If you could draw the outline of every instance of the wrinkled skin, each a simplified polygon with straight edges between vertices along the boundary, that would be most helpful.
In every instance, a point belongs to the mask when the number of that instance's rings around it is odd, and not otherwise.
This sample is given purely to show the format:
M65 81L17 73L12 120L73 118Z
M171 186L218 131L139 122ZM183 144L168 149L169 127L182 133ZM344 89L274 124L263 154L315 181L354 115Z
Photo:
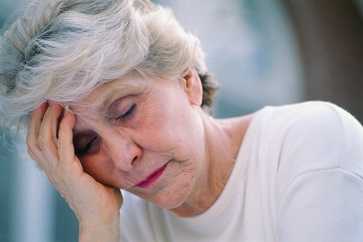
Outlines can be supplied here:
M215 201L222 190L233 167L235 158L251 116L226 120L216 120L201 110L202 88L198 76L194 70L190 70L179 80L148 80L133 73L117 80L102 85L78 102L70 105L72 112L68 112L62 117L63 106L55 103L44 104L33 112L29 128L28 141L29 152L48 176L51 181L66 200L79 218L87 218L91 215L107 219L120 208L122 201L119 189L124 189L154 203L163 208L169 209L181 216L192 216L203 212ZM144 188L136 185L162 166L167 166L161 175L151 186Z

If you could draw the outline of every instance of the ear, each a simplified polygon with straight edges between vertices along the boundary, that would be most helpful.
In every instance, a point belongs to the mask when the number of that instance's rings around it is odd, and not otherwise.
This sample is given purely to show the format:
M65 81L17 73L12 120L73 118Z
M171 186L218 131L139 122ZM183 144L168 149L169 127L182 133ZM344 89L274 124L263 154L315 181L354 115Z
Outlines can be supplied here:
M203 90L202 83L197 72L194 68L188 68L184 73L181 81L182 86L188 97L190 103L194 105L201 106L202 104L203 94Z

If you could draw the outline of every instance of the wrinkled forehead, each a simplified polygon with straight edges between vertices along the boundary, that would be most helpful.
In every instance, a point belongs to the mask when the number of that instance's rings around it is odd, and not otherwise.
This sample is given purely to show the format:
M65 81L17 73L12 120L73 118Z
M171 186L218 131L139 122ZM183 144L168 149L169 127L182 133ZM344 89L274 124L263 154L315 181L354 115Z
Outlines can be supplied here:
M99 117L105 117L111 106L113 102L120 98L128 95L140 93L144 91L152 86L152 81L135 75L129 75L122 78L105 83L99 86L76 102L71 102L67 104L69 110L75 114L77 118L91 120L95 120Z

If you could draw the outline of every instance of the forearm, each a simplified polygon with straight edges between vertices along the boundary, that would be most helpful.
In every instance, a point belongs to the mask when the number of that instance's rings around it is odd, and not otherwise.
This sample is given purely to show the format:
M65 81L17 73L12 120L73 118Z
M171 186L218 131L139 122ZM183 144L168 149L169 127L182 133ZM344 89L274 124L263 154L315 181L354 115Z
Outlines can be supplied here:
M84 223L81 222L79 226L79 242L122 242L120 239L120 221L119 216L107 223L98 224Z

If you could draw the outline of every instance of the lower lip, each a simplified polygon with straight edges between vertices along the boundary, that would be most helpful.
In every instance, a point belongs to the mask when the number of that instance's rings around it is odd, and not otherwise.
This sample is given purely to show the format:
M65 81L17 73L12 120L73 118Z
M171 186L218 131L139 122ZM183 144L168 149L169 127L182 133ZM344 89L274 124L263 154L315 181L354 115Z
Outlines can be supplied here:
M152 174L145 180L136 185L138 187L142 188L146 188L152 185L163 173L168 163L156 171Z

